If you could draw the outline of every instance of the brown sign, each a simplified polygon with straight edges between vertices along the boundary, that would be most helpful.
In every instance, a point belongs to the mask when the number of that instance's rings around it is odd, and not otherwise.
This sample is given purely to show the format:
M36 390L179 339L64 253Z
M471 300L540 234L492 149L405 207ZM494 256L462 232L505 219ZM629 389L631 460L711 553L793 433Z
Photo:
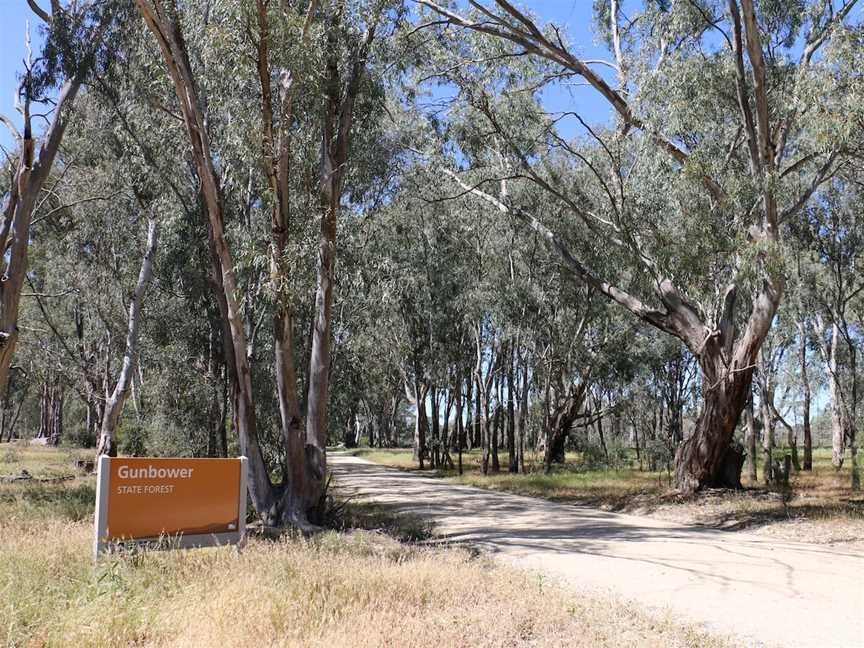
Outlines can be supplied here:
M99 464L96 522L96 554L108 544L119 541L156 539L167 536L176 536L182 546L198 546L241 542L245 528L245 459L127 458L102 457Z

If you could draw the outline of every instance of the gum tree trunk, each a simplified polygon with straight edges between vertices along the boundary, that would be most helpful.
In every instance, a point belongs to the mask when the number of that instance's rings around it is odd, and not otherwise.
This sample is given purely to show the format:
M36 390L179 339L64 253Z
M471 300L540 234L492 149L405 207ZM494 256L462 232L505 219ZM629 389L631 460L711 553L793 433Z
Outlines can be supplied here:
M398 435L399 429L397 422L399 407L401 403L401 395L399 390L394 390L394 394L391 398L389 414L387 421L387 433L386 442L388 447L398 447L399 443Z
M569 385L560 401L555 403L551 410L546 422L546 440L544 456L544 469L546 473L551 472L552 463L564 463L566 454L565 449L567 437L583 406L587 392L588 373L583 373L582 379L576 384ZM564 390L562 381L559 381L558 390Z
M431 384L430 389L431 421L429 426L431 438L431 447L430 458L431 468L435 469L440 467L441 459L441 431L439 413L440 415L440 390Z
M197 85L187 51L175 8L166 8L161 0L135 0L140 13L159 46L164 64L175 91L183 118L208 217L209 233L212 253L218 261L224 303L220 298L220 306L232 349L236 390L232 396L236 428L240 444L240 452L248 458L250 469L250 495L257 513L265 524L274 525L281 521L277 498L259 445L249 362L247 352L248 348L233 261L224 233L224 203L220 179L214 164L207 121L203 113Z
M129 307L126 343L120 374L112 392L106 395L105 405L96 455L116 456L115 433L117 425L130 392L130 387L138 358L138 341L143 301L152 272L152 266L158 243L158 226L156 220L151 218L148 223L147 246Z
M428 427L428 419L426 413L426 399L429 387L427 382L423 380L414 380L413 392L408 391L408 387L406 383L406 395L411 403L415 405L415 421L413 437L413 459L418 462L421 470L425 469L425 460L428 454L426 434Z
M762 426L762 445L763 467L763 482L768 485L774 479L772 457L775 443L775 423L767 402L762 400L760 407Z
M704 487L741 488L740 475L743 464L743 453L731 444L741 413L745 407L750 394L753 370L752 362L744 363L742 370L727 373L719 354L706 350L699 359L703 383L703 402L692 435L681 443L676 454L676 482L681 490L691 492ZM770 321L765 323L766 331Z
M455 391L451 385L448 389L444 401L444 416L441 434L442 434L441 442L440 446L441 452L442 467L449 469L455 468L450 452L453 445L453 437L457 436L451 431L450 416L455 404ZM456 427L455 422L452 427Z
M764 352L760 351L758 358L759 369L758 380L760 399L760 416L762 432L763 480L765 484L771 483L774 477L772 457L775 444L775 418L773 409L774 395L774 387L770 373L770 363L766 360Z
M492 419L492 424L490 428L491 436L491 468L493 473L500 473L499 446L500 433L502 425L502 408L501 379L500 375L496 375L493 382L492 390L493 395L495 395L496 403Z
M831 326L831 338L828 362L829 395L831 411L832 431L832 463L836 469L840 469L844 463L846 433L846 424L843 410L841 390L838 368L837 355L839 343L839 328L835 322Z
M824 336L829 327L824 321L821 314L817 312L813 326L815 340L826 367L828 381L832 423L832 462L837 471L843 466L846 443L848 439L853 462L852 471L852 487L857 490L860 486L860 475L857 460L855 407L856 389L856 380L852 379L852 402L841 381L840 369L837 355L841 331L837 321L836 314L832 313L830 346L826 344ZM851 348L851 364L850 369L854 369L856 352Z
M482 472L485 476L489 471L489 465L491 453L491 429L489 417L489 408L487 388L478 374L476 378L477 421L480 429L481 463Z
M275 300L273 316L275 373L281 426L281 433L287 471L279 488L281 492L278 516L281 524L292 524L302 528L308 523L309 509L318 509L324 482L317 476L321 467L307 465L306 441L298 397L293 334L294 319L286 288L290 275L286 260L291 218L290 191L291 135L289 131L293 116L293 102L298 82L296 70L281 70L279 93L279 128L275 127L271 83L268 2L257 0L256 5L259 31L257 67L261 92L261 115L262 121L261 142L262 156L273 200L271 215L270 276ZM308 6L300 37L301 41L307 41L311 24L317 8L317 1ZM310 457L318 458L316 453L310 453Z
M507 447L509 460L508 463L508 471L511 473L519 473L519 461L516 438L515 403L516 396L514 392L515 388L515 369L516 345L514 344L510 350L508 357L507 390Z
M330 18L327 33L327 58L325 76L326 109L322 122L322 135L319 166L318 196L320 227L316 295L312 345L309 363L305 449L308 479L306 493L308 507L318 506L325 487L331 352L331 326L337 226L340 214L340 203L349 156L350 142L355 102L360 92L369 52L383 9L383 3L379 2L368 17L366 29L349 61L347 74L339 69L341 64L339 42L343 30L341 9L337 8ZM344 87L339 78L347 78Z
M454 397L456 413L455 427L456 426L455 442L454 446L458 455L457 464L458 475L463 475L462 455L465 444L465 427L463 419L464 408L462 396L462 390L464 382L463 378L460 374L455 381L455 388Z
M802 408L803 442L803 470L812 472L812 442L811 417L810 413L811 407L811 390L807 368L807 344L809 337L806 324L802 318L799 309L799 319L796 325L798 330L799 344L799 357L801 378L803 391Z
M522 365L522 386L520 394L520 401L518 419L518 463L520 471L525 474L524 452L526 441L529 395L529 373L527 357Z
M484 475L488 474L491 451L491 435L489 394L499 358L498 357L498 343L493 343L491 349L489 358L485 358L482 337L481 324L477 323L474 328L476 359L474 370L474 382L476 389L476 413L475 420L480 444L482 448L481 468ZM486 370L484 375L484 361Z
M55 446L59 445L63 432L63 418L65 395L65 389L58 381L55 386L54 395L52 399L52 404L49 439L49 444Z
M331 329L336 232L339 209L339 197L341 193L334 184L334 176L337 165L332 157L330 138L331 133L326 134L322 147L322 159L320 172L320 211L321 225L318 254L317 285L315 303L312 346L308 372L309 379L306 441L305 446L310 482L307 496L311 497L322 492L326 473L326 449L329 419L328 414L331 347Z
M748 477L751 487L758 480L756 459L757 433L754 412L753 400L752 396L748 401L745 411L746 433L746 448Z

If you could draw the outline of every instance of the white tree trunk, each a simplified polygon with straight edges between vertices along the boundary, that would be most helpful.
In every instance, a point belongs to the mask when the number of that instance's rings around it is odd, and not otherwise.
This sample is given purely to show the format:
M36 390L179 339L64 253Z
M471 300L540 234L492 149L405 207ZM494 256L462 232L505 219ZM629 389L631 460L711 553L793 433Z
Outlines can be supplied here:
M144 297L152 272L153 261L158 243L158 223L152 217L148 222L147 246L143 258L138 278L129 307L126 345L119 377L113 391L106 398L99 441L97 445L97 455L116 456L115 431L129 393L137 361L141 313Z
M829 385L829 393L831 408L832 432L832 463L837 468L842 467L845 451L845 438L846 434L843 408L841 400L841 387L839 383L837 356L840 335L838 325L834 322L831 327L831 340L828 361Z

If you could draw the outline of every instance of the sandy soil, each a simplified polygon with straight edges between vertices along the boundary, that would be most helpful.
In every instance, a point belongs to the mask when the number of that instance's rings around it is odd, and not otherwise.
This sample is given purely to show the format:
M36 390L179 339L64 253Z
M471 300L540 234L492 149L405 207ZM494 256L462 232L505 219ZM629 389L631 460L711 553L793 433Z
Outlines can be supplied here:
M626 599L643 608L670 611L683 622L699 623L712 632L733 636L745 646L766 646L838 648L864 645L864 553L855 544L827 546L792 542L746 532L732 532L685 525L668 520L615 513L451 484L436 479L383 467L358 458L335 453L328 456L339 488L346 495L371 499L405 513L422 516L434 522L437 535L448 542L465 544L493 553L514 564L534 570L573 589L599 591Z

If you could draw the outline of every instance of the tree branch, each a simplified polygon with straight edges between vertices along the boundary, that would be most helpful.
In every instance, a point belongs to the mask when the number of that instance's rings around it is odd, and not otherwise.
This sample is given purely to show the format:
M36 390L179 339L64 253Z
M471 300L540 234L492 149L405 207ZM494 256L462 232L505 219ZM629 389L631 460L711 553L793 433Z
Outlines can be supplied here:
M649 307L636 297L599 277L586 266L576 259L565 243L555 234L534 217L518 207L511 207L475 186L471 186L465 183L454 173L446 169L442 169L443 173L451 177L464 191L481 199L495 207L500 213L515 217L530 227L542 237L546 245L561 258L567 268L581 280L611 300L619 304L644 321L663 331L680 338L680 334L673 325L667 313Z
M738 9L737 0L729 0L728 3L734 43L732 50L735 58L736 78L736 92L739 106L745 126L748 148L750 153L751 169L754 174L758 173L761 168L761 162L757 146L757 137L750 108L747 92L744 62L740 16Z
M453 24L511 42L524 48L526 52L536 55L571 71L582 78L605 98L627 126L631 126L647 133L661 149L665 151L678 163L684 165L689 159L689 155L668 138L633 114L629 105L620 92L612 88L606 81L587 66L584 61L573 55L564 45L559 35L556 43L545 37L533 23L529 33L511 24L503 17L496 15L478 2L471 0L471 5L494 20L492 24L471 21L437 4L431 0L415 0L420 4L445 17ZM713 178L703 173L703 182L712 197L719 202L725 200L725 192ZM495 0L496 4L508 13L509 4L503 0ZM520 24L530 20L520 14Z
M52 23L52 17L49 13L44 10L33 0L26 0L30 8L40 19L46 23Z
M781 223L800 211L822 184L832 175L829 171L838 155L838 151L832 151L829 155L827 159L816 173L810 185L798 198L793 204L782 212L777 221Z
M3 114L0 114L0 120L8 129L12 135L16 142L20 143L22 136L15 125L13 121L7 116Z

